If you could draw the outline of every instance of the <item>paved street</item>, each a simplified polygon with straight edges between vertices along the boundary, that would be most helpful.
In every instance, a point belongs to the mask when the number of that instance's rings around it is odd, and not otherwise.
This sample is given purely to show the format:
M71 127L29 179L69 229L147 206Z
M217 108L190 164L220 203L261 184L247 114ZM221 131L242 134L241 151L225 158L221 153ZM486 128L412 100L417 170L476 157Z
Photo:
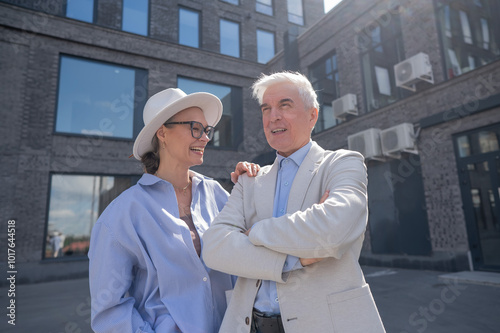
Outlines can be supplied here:
M379 267L363 267L367 281L370 285L388 333L487 333L500 332L500 285L482 285L467 283L458 283L440 278L447 273L439 272L385 268ZM87 279L72 280L17 286L16 295L16 326L12 326L7 323L8 318L4 313L0 327L0 332L73 333L81 333L92 332L89 325L90 303ZM6 314L7 288L3 286L0 290L2 308ZM500 274L493 275L494 282L500 281Z

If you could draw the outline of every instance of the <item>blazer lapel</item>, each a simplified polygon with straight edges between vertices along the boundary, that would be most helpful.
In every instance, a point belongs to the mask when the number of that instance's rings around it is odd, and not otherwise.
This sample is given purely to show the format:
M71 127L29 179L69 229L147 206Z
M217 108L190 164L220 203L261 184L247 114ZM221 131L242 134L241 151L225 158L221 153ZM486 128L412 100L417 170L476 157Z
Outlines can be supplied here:
M313 141L310 149L300 166L294 179L288 200L287 209L287 213L293 213L301 209L310 184L320 165L323 159L324 153L323 149Z
M263 218L268 218L273 216L273 210L275 190L278 168L278 162L276 158L271 168L266 173L259 176L255 178L254 199L256 210L258 215Z

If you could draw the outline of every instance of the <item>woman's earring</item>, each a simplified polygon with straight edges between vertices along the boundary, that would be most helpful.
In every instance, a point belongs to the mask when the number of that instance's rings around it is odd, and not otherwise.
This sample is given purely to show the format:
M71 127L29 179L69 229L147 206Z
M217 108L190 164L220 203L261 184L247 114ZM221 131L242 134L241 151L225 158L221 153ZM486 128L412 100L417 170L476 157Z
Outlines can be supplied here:
M165 149L165 144L166 143L162 142L161 149Z

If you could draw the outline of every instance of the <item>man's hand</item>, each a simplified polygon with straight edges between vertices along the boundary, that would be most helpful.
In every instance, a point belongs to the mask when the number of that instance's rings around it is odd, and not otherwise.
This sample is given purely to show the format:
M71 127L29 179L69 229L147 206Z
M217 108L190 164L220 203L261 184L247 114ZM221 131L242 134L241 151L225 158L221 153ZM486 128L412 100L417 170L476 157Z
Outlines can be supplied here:
M320 261L324 259L325 258L299 258L301 265L305 267L306 266L313 264ZM321 204L325 202L329 195L329 190L326 190L319 202L319 204Z
M231 173L231 181L235 184L237 183L239 176L245 173L246 173L251 177L255 177L260 169L260 165L248 162L239 162L236 166L235 171Z
M320 261L324 259L325 258L301 258L299 259L301 264L301 265L305 267L306 266L313 264Z

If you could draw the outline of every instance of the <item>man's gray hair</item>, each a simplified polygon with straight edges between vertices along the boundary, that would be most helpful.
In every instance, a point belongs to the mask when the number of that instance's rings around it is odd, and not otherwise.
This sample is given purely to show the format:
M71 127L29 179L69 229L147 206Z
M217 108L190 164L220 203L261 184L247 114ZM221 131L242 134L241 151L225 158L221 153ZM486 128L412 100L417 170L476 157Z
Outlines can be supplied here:
M276 84L289 82L293 84L298 88L299 96L301 97L306 109L313 107L319 110L319 104L317 100L317 95L310 82L303 74L296 72L285 71L276 73L270 75L262 74L252 86L253 92L253 97L257 99L260 105L262 102L263 96L267 88Z

